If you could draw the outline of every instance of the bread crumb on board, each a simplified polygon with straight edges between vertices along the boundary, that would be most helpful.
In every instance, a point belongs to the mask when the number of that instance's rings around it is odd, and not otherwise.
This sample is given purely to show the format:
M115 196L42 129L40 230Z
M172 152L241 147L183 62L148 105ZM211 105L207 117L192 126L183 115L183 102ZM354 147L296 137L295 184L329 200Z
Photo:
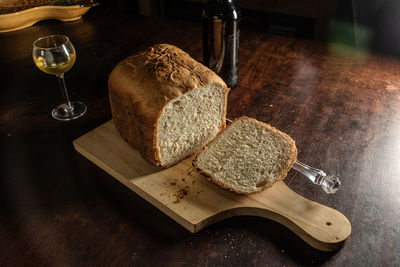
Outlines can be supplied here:
M184 187L186 188L181 189L175 194L173 195L177 197L176 200L172 203L177 203L181 201L184 197L184 196L188 194L188 189L190 188L186 187L188 188Z
M167 181L163 182L163 184L165 187L165 191L160 194L160 196L164 195L166 196L170 196L170 200L171 199L173 204L175 204L181 202L189 193L189 191L193 191L193 197L194 197L198 198L200 194L201 193L205 191L200 189L196 190L197 186L196 181L192 178L183 176L180 177L173 177L175 178L170 177Z

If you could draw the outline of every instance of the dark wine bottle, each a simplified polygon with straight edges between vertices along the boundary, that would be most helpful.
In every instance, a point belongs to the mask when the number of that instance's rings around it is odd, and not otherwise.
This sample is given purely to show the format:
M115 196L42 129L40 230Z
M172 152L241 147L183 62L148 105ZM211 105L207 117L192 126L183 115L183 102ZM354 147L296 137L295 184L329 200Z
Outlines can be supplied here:
M232 88L237 84L238 76L238 62L239 40L240 29L239 25L241 17L240 10L235 0L208 0L204 8L202 17L203 29L203 63L216 73L227 83L228 87Z

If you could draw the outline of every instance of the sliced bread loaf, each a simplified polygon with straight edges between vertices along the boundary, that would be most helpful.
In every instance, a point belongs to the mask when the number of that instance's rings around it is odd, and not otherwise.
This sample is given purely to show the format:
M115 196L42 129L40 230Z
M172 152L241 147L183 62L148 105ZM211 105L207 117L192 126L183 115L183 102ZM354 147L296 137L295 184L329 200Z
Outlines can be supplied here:
M111 73L108 81L110 102L113 121L120 134L133 148L137 149L146 160L157 166L168 167L191 155L196 152L213 139L221 129L225 128L225 119L228 89L224 81L212 71L192 58L182 50L172 45L160 44L149 48L127 58L118 64Z
M295 143L291 137L284 133L269 125L247 117L242 117L235 120L210 143L197 154L194 160L194 166L208 177L212 181L225 188L238 193L252 193L259 192L270 187L278 181L286 177L287 173L296 160L297 154Z

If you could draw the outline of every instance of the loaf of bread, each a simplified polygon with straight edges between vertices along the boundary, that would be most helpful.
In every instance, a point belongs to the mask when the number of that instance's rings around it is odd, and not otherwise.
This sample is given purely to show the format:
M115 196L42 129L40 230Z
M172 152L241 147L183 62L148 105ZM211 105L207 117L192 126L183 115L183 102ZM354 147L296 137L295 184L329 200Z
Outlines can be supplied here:
M186 53L173 45L159 44L131 56L119 63L110 74L108 84L111 109L114 124L122 137L148 161L156 166L168 167L195 153L214 138L220 130L224 129L227 103L227 95L229 90L223 80L212 71L192 58Z
M296 160L297 154L295 143L291 137L284 133L269 125L247 117L241 117L233 122L227 127L209 144L200 151L196 156L193 162L194 166L201 172L205 174L210 180L225 188L238 193L256 193L270 187L275 183L286 177L287 173Z

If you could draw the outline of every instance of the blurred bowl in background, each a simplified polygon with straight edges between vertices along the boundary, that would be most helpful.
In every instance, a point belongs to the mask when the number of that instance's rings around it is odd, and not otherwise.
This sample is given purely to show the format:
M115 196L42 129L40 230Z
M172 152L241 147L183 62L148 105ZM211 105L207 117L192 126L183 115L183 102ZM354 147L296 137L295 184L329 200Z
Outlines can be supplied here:
M90 5L86 6L78 5L71 6L43 6L35 7L12 13L4 14L0 15L0 32L6 32L13 31L25 28L31 26L37 22L42 20L49 19L56 19L62 21L70 21L79 20L83 14L85 14L91 7Z

